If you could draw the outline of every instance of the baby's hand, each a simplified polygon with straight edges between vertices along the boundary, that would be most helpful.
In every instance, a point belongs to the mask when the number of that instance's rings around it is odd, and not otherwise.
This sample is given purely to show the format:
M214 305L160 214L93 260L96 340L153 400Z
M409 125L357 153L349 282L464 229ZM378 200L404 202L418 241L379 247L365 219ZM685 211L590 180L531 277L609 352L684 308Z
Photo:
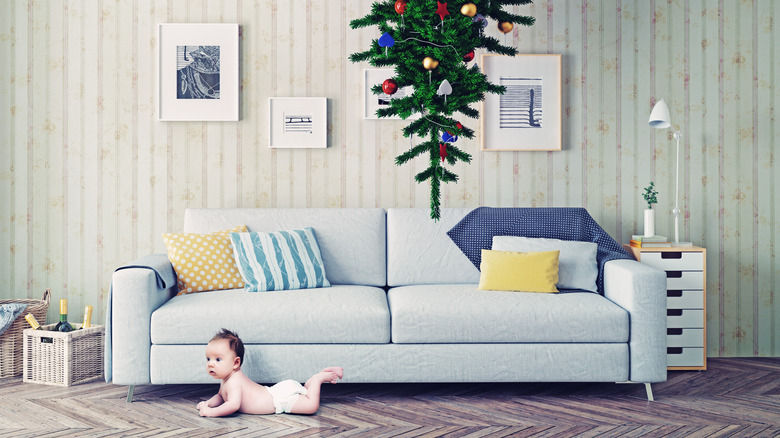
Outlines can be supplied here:
M208 411L210 408L208 407L206 402L205 401L198 404L199 415L203 417L208 417Z
M200 410L202 406L206 406L207 402L206 401L202 401L197 404L196 409Z

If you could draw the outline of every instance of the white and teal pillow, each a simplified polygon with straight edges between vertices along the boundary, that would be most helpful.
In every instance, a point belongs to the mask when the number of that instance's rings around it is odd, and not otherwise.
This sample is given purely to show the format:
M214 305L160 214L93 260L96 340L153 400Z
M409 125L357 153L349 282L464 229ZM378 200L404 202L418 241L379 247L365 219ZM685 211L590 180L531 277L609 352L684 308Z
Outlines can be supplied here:
M231 233L236 264L244 281L245 289L249 292L329 287L320 251L312 227L307 227L301 230L280 231L269 233L261 232Z

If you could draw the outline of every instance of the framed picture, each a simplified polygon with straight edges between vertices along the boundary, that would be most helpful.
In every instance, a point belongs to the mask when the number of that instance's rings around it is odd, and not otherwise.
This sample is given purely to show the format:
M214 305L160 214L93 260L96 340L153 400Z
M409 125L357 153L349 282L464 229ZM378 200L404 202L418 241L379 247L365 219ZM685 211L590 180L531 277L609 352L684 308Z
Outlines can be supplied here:
M159 93L158 118L162 121L239 121L239 24L186 24L160 23L158 31L158 58L159 64L158 83Z
M269 147L274 148L327 148L327 98L277 98L269 98Z
M552 151L561 150L562 141L561 92L561 54L551 55L517 55L513 57L498 55L483 55L481 59L483 72L491 83L507 87L503 95L487 94L482 105L482 129L481 150L486 151Z
M401 118L397 116L380 118L376 115L376 111L381 108L385 108L389 107L390 100L404 97L414 93L414 88L410 86L399 88L396 92L391 95L383 93L376 95L371 92L371 88L375 85L380 85L387 79L392 78L395 74L394 69L364 69L364 119L385 120L400 120ZM418 117L417 112L411 117Z

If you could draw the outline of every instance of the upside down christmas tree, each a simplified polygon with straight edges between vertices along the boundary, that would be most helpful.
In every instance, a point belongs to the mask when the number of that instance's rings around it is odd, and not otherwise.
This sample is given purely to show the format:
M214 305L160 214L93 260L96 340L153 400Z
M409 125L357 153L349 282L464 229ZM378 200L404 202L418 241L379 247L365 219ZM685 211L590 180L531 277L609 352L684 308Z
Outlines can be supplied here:
M399 88L410 86L415 90L409 95L391 100L388 107L377 110L377 117L397 116L405 120L415 114L420 114L403 129L403 135L412 139L410 149L395 158L398 166L427 153L429 166L414 177L417 182L430 181L430 197L431 217L437 221L440 217L441 183L457 182L459 176L444 165L454 166L457 161L471 162L471 155L455 145L459 137L472 139L475 132L457 119L463 116L477 120L480 112L469 105L482 100L486 93L503 94L504 87L490 83L473 60L477 51L514 56L517 50L484 33L491 19L503 34L511 32L515 24L530 26L535 22L533 17L518 15L505 11L504 6L529 4L532 0L478 0L442 2L435 0L390 0L373 3L369 15L349 22L352 29L375 26L379 29L378 38L372 40L370 49L350 55L351 62L368 62L375 67L394 67L394 76L385 80L383 84L372 87L372 93L393 95ZM425 140L415 146L414 136Z

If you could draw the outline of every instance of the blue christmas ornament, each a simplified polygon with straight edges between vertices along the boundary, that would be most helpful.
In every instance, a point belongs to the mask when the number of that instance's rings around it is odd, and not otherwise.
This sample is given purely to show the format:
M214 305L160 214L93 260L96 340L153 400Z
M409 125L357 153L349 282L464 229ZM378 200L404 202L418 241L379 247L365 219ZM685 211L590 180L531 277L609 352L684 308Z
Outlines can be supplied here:
M395 41L393 37L388 33L386 32L379 38L378 42L381 47L391 47L394 45Z
M444 132L442 135L442 141L445 142L454 142L458 140L458 136L454 136L447 132Z
M386 32L379 38L378 43L380 47L385 47L386 51L386 57L388 48L394 46L395 41L394 38L388 33Z

